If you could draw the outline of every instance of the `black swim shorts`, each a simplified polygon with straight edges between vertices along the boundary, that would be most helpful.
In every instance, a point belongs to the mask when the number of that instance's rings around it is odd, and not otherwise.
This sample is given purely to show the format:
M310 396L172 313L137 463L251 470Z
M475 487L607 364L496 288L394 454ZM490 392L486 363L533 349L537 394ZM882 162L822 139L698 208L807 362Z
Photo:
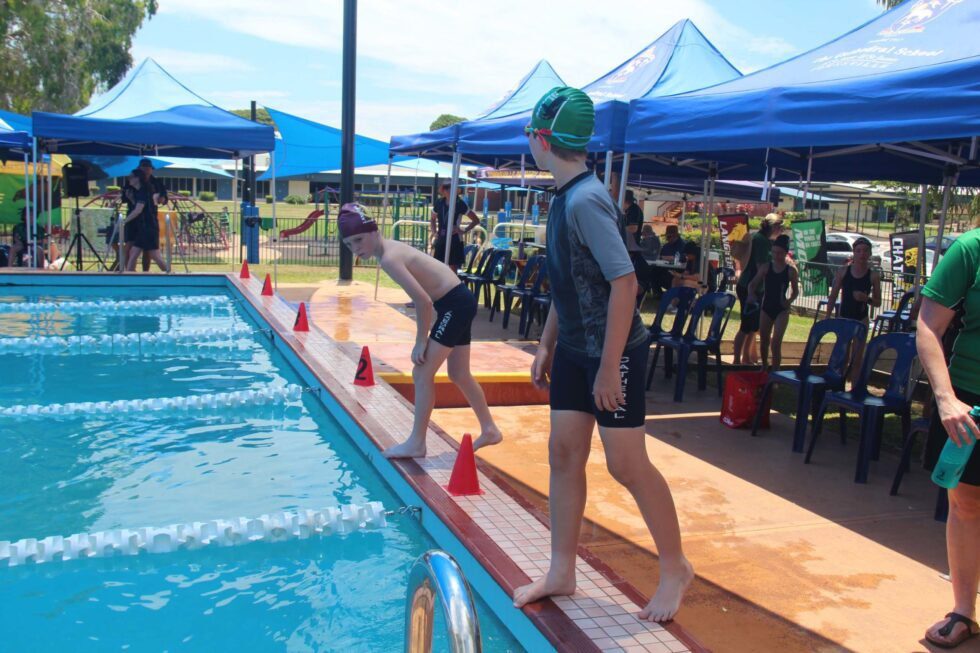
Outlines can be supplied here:
M474 296L463 284L459 284L439 299L435 301L433 305L437 314L435 322L430 333L430 339L446 347L462 346L471 345L471 328L472 322L477 312L477 301Z
M601 360L570 351L559 344L556 348L550 376L550 410L564 410L584 412L594 415L599 426L615 428L633 428L645 425L645 391L644 380L649 350L649 345L645 344L626 350L621 358L619 371L626 402L619 410L611 412L602 410L596 406L592 391Z

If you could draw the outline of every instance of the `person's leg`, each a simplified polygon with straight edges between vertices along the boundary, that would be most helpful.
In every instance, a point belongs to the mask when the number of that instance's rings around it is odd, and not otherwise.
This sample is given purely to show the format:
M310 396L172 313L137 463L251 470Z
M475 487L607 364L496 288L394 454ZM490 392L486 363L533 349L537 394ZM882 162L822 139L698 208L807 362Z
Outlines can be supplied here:
M741 363L747 334L740 329L736 333L733 345L734 365L740 365Z
M151 258L148 251L144 249L142 259L142 271L147 273L150 269L150 264Z
M774 332L772 338L772 370L779 371L781 364L781 348L785 332L787 328L790 311L788 309L781 312L775 321Z
M161 271L165 272L169 272L166 262L162 256L161 252L158 248L147 253L152 260L157 264Z
M767 371L769 360L769 351L771 336L771 332L773 323L771 318L765 310L762 310L760 317L760 328L759 332L760 338L761 366L763 371Z
M128 259L126 265L126 271L135 271L136 267L136 263L142 251L140 248L134 246L130 248Z
M947 553L954 598L954 606L952 611L975 621L978 584L980 584L980 495L980 486L961 483L949 492L949 514L947 522ZM927 632L928 639L940 642L948 642L957 638L967 626L961 623L954 625L948 636L937 633L948 621L944 618L930 628Z
M757 337L759 331L755 331L750 333L746 340L746 349L742 359L753 365L759 364L760 360L760 352L759 341Z
M549 464L550 468L549 507L551 527L551 558L548 572L530 584L517 588L514 593L514 606L520 608L527 604L552 595L568 595L574 593L576 580L575 563L580 529L585 506L587 488L585 467L590 453L590 444L595 423L594 417L590 413L568 410L552 410L551 415L551 427L549 439Z
M851 356L849 380L851 384L852 388L860 373L863 360L863 356L866 345L866 341L863 337L854 341L854 344L851 349Z
M481 433L474 443L474 450L498 443L502 440L502 436L493 419L482 388L472 375L470 367L470 345L454 347L448 357L447 365L449 378L463 394L470 406L474 411L480 423Z
M640 613L640 619L659 622L670 620L676 613L686 590L694 576L693 569L683 552L678 520L671 492L664 478L651 462L646 450L646 435L644 427L628 428L611 428L600 426L599 431L604 446L608 470L615 480L625 487L633 497L655 542L659 556L660 576L657 591Z
M435 400L435 385L434 376L453 350L436 342L430 338L426 348L424 364L413 367L413 377L415 396L413 429L408 439L404 442L386 449L382 454L389 458L424 457L426 453L426 434Z

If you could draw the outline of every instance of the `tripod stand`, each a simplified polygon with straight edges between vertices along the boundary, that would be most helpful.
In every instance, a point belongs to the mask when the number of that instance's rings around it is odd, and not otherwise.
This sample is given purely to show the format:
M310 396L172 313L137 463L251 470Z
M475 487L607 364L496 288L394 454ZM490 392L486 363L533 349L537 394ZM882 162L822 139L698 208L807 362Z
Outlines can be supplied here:
M86 245L98 261L101 268L105 269L105 263L93 245L82 232L81 227L81 217L78 197L76 195L73 219L73 236L66 253L60 269L63 270L68 261L71 257L72 250L75 250L76 258L75 266L77 271L83 271L82 248L82 244Z

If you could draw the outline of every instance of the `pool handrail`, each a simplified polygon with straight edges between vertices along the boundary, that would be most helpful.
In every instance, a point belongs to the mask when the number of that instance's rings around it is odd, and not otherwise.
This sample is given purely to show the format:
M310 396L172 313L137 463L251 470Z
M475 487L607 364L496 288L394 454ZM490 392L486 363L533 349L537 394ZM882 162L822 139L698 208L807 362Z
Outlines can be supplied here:
M401 219L391 224L391 238L394 240L398 240L397 235L397 229L403 225L419 225L427 227L431 227L431 222L423 220ZM484 247L489 241L486 229L483 226L479 225L470 230L472 232L482 232Z
M481 653L482 649L479 622L473 595L460 567L453 557L444 551L433 549L421 555L414 563L409 574L406 601L406 626L405 653L429 653L432 649L432 639L435 601L437 597L443 611L449 638L449 649L454 653Z

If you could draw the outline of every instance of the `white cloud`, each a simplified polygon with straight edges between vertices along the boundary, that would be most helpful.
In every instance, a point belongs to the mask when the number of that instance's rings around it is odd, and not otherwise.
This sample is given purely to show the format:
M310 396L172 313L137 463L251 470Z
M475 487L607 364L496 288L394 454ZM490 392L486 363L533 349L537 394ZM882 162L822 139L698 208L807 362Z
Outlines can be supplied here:
M753 37L746 42L745 46L748 51L753 53L765 55L776 60L781 60L799 51L799 48L781 37L775 36L770 37Z
M176 75L191 74L239 73L251 72L253 68L243 61L226 55L211 53L194 52L189 50L154 47L142 47L138 44L133 47L132 55L134 62L138 63L148 57L153 59L171 73Z
M442 113L451 113L453 109L452 105L446 104L416 103L393 103L358 100L356 110L355 127L358 134L388 142L392 135L416 133L422 131L426 131L433 120ZM276 109L338 128L341 124L341 102L337 100L314 101L310 100L287 100L275 105Z

